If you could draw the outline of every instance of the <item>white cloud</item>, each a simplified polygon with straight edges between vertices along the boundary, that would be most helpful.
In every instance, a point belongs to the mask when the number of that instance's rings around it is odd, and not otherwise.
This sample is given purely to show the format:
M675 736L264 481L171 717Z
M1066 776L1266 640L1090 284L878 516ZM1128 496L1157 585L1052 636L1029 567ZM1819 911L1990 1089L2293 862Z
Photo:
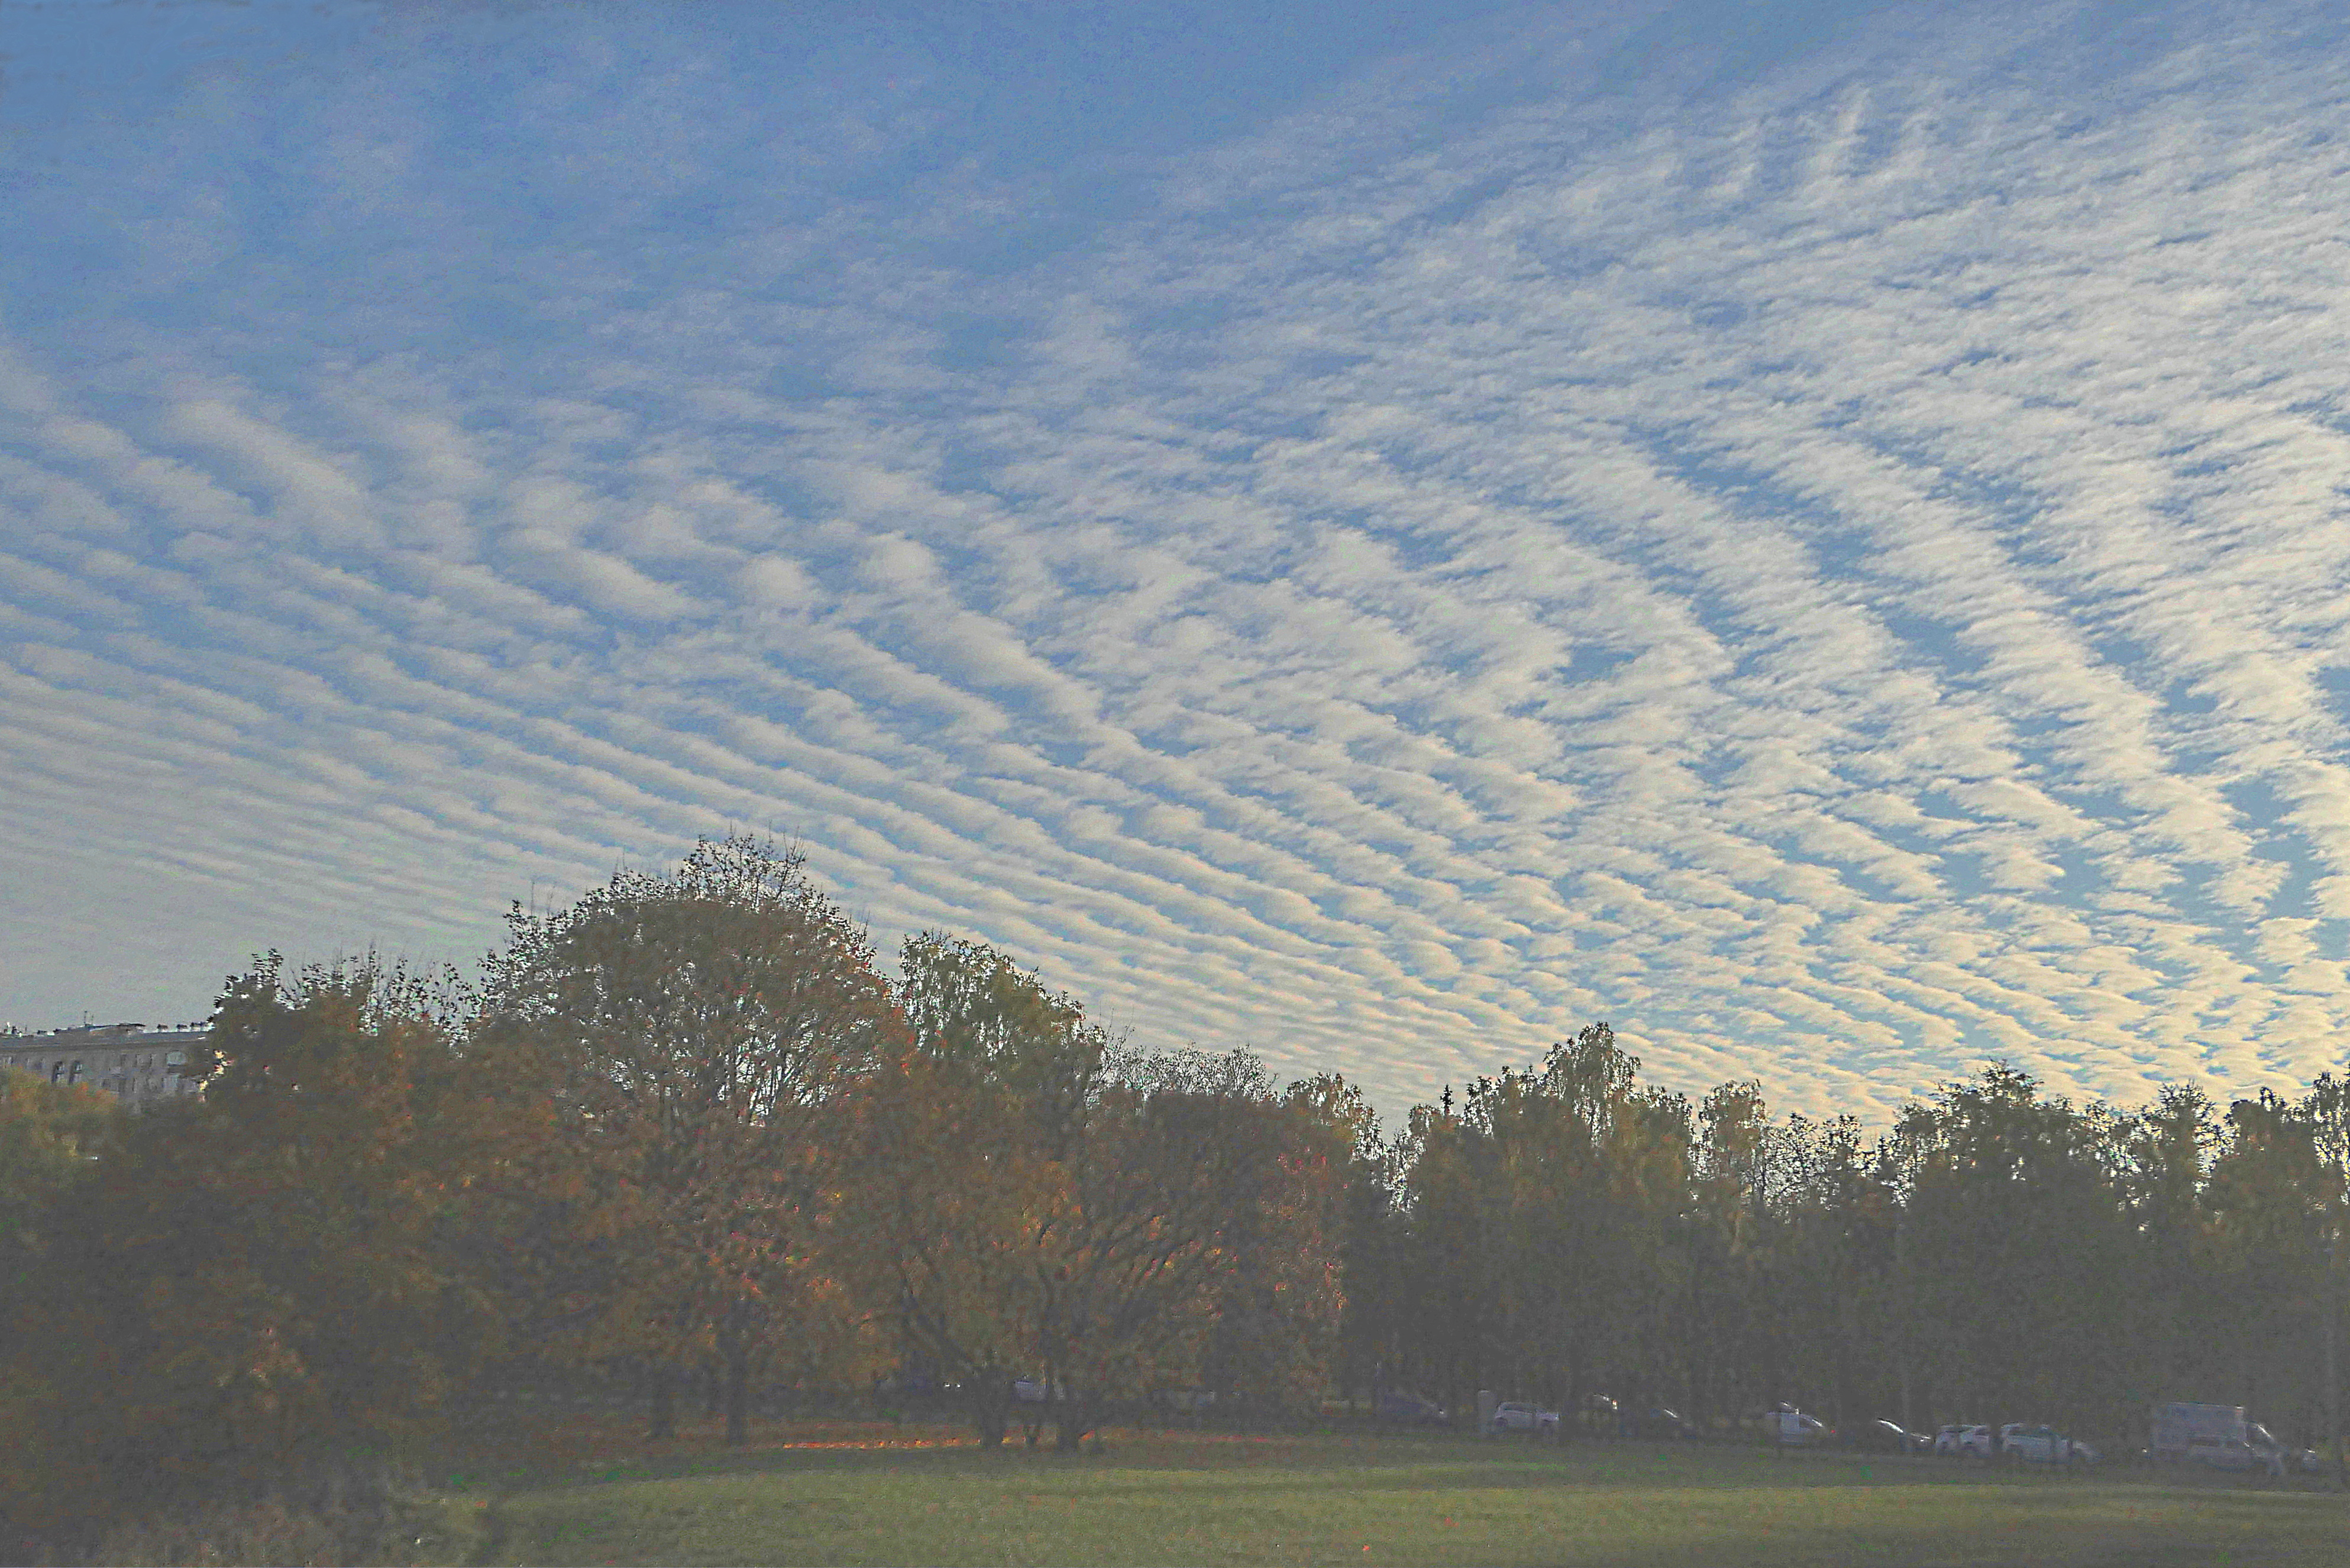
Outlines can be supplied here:
M1005 943L1152 1043L1252 1041L1286 1069L1338 1065L1395 1106L1607 1015L1676 1085L1753 1074L1791 1106L1877 1108L1997 1050L2074 1091L2139 1095L2167 1075L2237 1086L2335 1064L2350 914L2350 784L2339 674L2350 659L2340 286L2330 247L2345 176L2321 137L2350 130L2320 50L2180 10L2166 47L2116 57L2072 12L1982 6L1862 23L1801 60L1707 55L1703 28L1661 79L1615 57L1612 17L1377 70L1282 122L1128 181L1117 218L1028 211L1036 189L971 161L923 173L921 88L810 90L795 154L754 157L702 99L764 126L762 88L660 20L566 19L530 102L487 108L503 173L451 163L429 92L347 91L246 106L286 143L337 149L276 229L213 192L175 197L168 162L138 176L176 272L119 310L88 281L75 339L13 322L0 372L0 706L26 786L0 805L0 875L65 879L80 942L141 878L203 886L204 913L158 925L144 993L182 1012L249 948L383 938L455 959L490 941L504 898L558 895L732 824L804 835L819 868L883 932L943 923ZM71 1016L110 980L61 938L0 980L0 1012ZM399 35L340 67L382 89L464 69L400 57ZM173 111L198 161L247 133L189 103ZM360 300L335 224L382 235ZM1006 225L1052 220L1076 238L1007 254ZM609 111L582 146L569 115L591 99ZM275 335L212 336L244 313Z

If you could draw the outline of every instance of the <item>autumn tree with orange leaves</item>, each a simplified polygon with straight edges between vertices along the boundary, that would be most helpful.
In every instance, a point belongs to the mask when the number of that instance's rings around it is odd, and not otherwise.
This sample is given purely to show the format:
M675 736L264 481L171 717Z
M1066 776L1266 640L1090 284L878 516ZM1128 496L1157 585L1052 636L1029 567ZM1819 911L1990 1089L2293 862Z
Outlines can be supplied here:
M907 1048L858 1095L857 1152L842 1186L841 1263L912 1361L962 1386L983 1444L1001 1443L1016 1408L1069 1449L1107 1414L1175 1391L1240 1396L1268 1410L1317 1397L1340 1309L1335 1241L1357 1125L1369 1113L1339 1079L1320 1079L1284 1096L1251 1054L1127 1053L1077 1004L982 943L926 932L906 942L898 993L908 1027ZM1035 1403L1016 1407L1012 1388L1024 1378Z
M587 1360L637 1359L652 1369L655 1435L670 1430L679 1372L714 1360L723 1374L728 1440L743 1441L753 1383L783 1358L850 1345L857 1314L821 1261L846 1093L893 1051L902 1029L863 933L814 883L799 853L741 836L701 843L676 870L660 876L626 870L564 910L511 914L508 948L494 957L480 1033L486 1048L536 1055L558 1109L558 1134L570 1160L572 1239L606 1259L599 1282L548 1352Z
M906 940L896 993L907 1029L903 1046L860 1087L840 1186L840 1215L832 1258L909 1362L962 1387L983 1445L1000 1444L1011 1425L1014 1381L1036 1371L1046 1282L1064 1265L1063 1248L1076 1195L1070 1163L1098 1088L1107 1037L1072 998L1053 992L993 948L928 931Z

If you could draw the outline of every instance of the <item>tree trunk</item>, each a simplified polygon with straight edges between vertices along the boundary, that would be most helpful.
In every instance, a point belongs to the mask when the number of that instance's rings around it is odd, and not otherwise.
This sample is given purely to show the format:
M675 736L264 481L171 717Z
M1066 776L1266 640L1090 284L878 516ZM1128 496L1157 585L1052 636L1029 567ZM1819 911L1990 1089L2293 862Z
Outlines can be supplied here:
M972 1375L968 1390L972 1423L983 1449L1000 1448L1008 1433L1012 1399L1010 1376L997 1368L986 1367Z
M1084 1433L1083 1407L1078 1397L1078 1391L1066 1381L1056 1364L1048 1359L1044 1385L1045 1401L1040 1409L1040 1417L1053 1426L1055 1432L1055 1452L1069 1453L1077 1451Z
M2341 1224L2338 1213L2329 1239L2327 1261L2327 1287L2324 1293L2324 1378L2327 1444L2334 1468L2335 1490L2350 1490L2350 1468L2345 1467L2339 1407L2340 1391L2337 1343L2341 1309L2338 1260Z
M739 1343L729 1347L725 1364L725 1442L728 1447L741 1447L746 1442L750 1376L750 1358L747 1346Z
M1055 1451L1063 1453L1075 1453L1080 1451L1082 1440L1091 1424L1087 1418L1087 1403L1072 1392L1053 1409L1055 1429Z
M651 1369L650 1409L648 1437L649 1440L672 1438L675 1433L675 1373L673 1368L662 1364Z

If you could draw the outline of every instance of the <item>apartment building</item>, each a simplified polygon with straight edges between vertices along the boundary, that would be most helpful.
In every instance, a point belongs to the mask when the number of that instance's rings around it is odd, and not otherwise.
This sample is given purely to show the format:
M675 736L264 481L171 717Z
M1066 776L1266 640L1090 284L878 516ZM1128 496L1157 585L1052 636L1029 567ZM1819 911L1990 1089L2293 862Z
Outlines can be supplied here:
M132 1107L197 1093L198 1085L182 1074L205 1031L202 1023L154 1027L136 1023L78 1026L33 1033L0 1033L0 1068L17 1067L55 1084L79 1084L114 1096Z

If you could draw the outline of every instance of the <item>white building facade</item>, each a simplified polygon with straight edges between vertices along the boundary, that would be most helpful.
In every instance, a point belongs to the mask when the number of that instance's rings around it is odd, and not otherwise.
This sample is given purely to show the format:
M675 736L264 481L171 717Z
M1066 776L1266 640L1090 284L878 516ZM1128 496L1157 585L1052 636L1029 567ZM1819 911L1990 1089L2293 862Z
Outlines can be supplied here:
M133 1023L77 1027L28 1034L0 1033L0 1069L16 1068L53 1084L75 1084L112 1095L131 1107L195 1095L199 1085L184 1073L205 1032L204 1025L193 1023L155 1027Z

